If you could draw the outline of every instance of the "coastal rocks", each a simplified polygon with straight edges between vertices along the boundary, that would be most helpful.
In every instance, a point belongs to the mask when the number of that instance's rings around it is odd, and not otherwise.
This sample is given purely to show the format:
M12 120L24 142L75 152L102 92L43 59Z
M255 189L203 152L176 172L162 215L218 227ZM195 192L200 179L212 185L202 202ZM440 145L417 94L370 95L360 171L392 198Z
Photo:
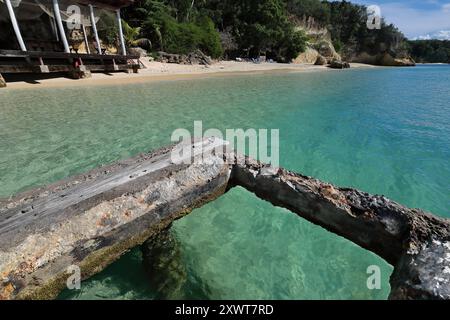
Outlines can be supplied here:
M6 85L7 87L6 82L1 74L0 75L0 88L6 87Z
M392 57L390 54L386 53L379 58L380 64L380 65L385 66L397 66L399 67L403 66L407 67L414 66L416 65L414 60L413 59L409 57L397 58Z
M206 55L201 51L199 50L197 50L187 55L187 61L191 64L211 65L212 63L212 61L210 57Z
M297 58L293 60L293 63L298 64L306 64L325 65L330 62L334 60L341 60L340 56L335 50L333 45L330 41L321 39L319 42L312 44L308 45L308 46L304 52L300 54Z
M314 64L316 65L320 65L322 66L327 64L327 62L326 58L321 55L319 55L316 60Z
M407 56L403 57L394 58L391 54L387 53L378 54L374 55L369 54L366 52L362 52L356 56L351 59L352 62L368 64L374 65L385 66L396 66L400 67L405 66L405 67L410 66L415 66L416 64L412 58Z
M69 77L73 79L82 79L91 78L92 76L91 71L86 69L86 67L84 66L80 66L69 72L68 73Z
M360 63L374 65L379 65L379 63L377 55L371 55L366 52L362 52L357 55L350 58L349 57L349 61L357 63Z
M181 55L175 54L171 54L164 52L161 51L156 54L158 54L156 60L156 61L164 63L174 63L178 64L181 63Z
M143 57L147 57L148 55L148 51L140 47L131 47L133 48L129 48L128 51L129 54L132 55L138 56L142 58Z
M205 55L204 53L199 50L195 51L186 55L175 54L171 54L164 52L158 52L158 56L157 61L165 63L186 64L194 64L209 65L213 63L210 57Z
M332 60L328 66L329 68L338 69L343 69L350 68L350 64L348 62L337 60Z
M318 52L320 55L326 58L329 63L333 60L342 60L341 56L337 53L333 45L330 41L326 40L322 40L315 44L314 47Z
M317 60L319 56L319 55L318 51L312 48L308 47L305 51L300 54L296 59L294 59L292 63L297 64L314 64Z

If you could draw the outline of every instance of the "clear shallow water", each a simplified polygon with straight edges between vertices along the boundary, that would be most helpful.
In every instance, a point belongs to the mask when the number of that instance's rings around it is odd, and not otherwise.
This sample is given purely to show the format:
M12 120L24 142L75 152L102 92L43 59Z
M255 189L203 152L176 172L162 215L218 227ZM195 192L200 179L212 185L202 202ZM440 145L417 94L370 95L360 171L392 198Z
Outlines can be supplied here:
M356 187L372 193L383 194L408 206L423 208L441 216L450 217L450 66L423 66L409 69L392 68L335 72L230 77L104 87L0 91L0 196L6 197L14 193L68 176L169 143L172 130L181 127L191 129L195 120L203 120L204 128L280 128L280 161L282 166L340 185ZM226 195L174 224L170 232L176 240L179 253L174 263L176 271L167 272L167 277L178 280L178 285L160 292L150 285L143 268L140 250L136 248L100 274L83 283L81 292L64 292L60 298L180 298L353 299L386 298L389 291L388 281L392 268L379 258L349 242L308 223L283 209L275 208L242 189L235 189ZM382 268L382 290L369 291L366 286L366 268L374 263Z

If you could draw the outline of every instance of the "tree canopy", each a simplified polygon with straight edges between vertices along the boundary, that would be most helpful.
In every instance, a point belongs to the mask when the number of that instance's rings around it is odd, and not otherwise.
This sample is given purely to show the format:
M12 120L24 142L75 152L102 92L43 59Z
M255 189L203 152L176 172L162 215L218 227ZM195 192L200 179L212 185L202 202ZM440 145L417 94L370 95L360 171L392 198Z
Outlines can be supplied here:
M309 37L295 24L304 17L313 17L318 24L329 30L333 44L345 56L365 51L369 53L390 52L393 56L404 54L409 48L403 35L396 27L383 21L381 30L368 30L367 25L367 14L365 6L353 4L347 1L291 0L137 0L134 5L124 10L124 19L133 27L140 27L142 37L150 39L156 51L160 50L172 53L184 53L199 49L215 58L221 57L225 54L229 56L239 56L256 57L262 54L279 61L289 61L305 50Z
M409 45L411 49L411 53L413 58L418 62L423 63L450 63L450 40L419 40L415 41L409 41Z

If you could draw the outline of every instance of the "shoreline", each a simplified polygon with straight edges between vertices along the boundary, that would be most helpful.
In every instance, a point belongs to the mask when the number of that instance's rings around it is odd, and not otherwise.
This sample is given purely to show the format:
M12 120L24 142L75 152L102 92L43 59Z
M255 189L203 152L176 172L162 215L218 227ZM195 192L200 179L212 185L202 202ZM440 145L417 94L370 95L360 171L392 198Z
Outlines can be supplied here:
M24 76L13 76L11 80L7 81L7 87L0 90L4 91L18 89L59 88L75 86L108 85L121 85L159 81L189 80L216 77L223 77L241 75L254 75L278 73L314 72L331 71L341 71L323 66L318 66L310 64L296 64L266 63L256 64L249 62L221 61L208 66L200 65L183 65L155 62L149 62L141 60L146 68L140 69L138 74L116 73L107 74L103 73L93 73L91 78L76 80L56 75L53 77L47 75L44 79L36 79L36 75ZM351 63L351 68L355 69L362 68L378 68L377 66L355 63Z

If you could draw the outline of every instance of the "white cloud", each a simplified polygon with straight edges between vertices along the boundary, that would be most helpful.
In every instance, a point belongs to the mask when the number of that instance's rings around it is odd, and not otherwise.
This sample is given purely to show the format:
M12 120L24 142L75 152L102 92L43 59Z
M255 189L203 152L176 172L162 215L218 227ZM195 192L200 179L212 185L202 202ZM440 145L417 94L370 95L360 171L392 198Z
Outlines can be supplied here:
M413 40L428 40L432 39L445 40L450 40L450 30L443 30L430 34L423 35L416 37L414 37Z
M448 4L444 4L442 7L443 11L446 13L450 13L450 3L446 3Z
M434 10L422 10L411 7L404 3L393 2L391 3L381 4L382 15L384 16L387 22L395 24L408 38L416 38L429 35L431 37L435 34L437 30L450 30L450 10L447 13L446 8L450 9L450 4L444 5Z
M446 40L450 40L450 30L442 30L438 32L435 36L437 39Z

